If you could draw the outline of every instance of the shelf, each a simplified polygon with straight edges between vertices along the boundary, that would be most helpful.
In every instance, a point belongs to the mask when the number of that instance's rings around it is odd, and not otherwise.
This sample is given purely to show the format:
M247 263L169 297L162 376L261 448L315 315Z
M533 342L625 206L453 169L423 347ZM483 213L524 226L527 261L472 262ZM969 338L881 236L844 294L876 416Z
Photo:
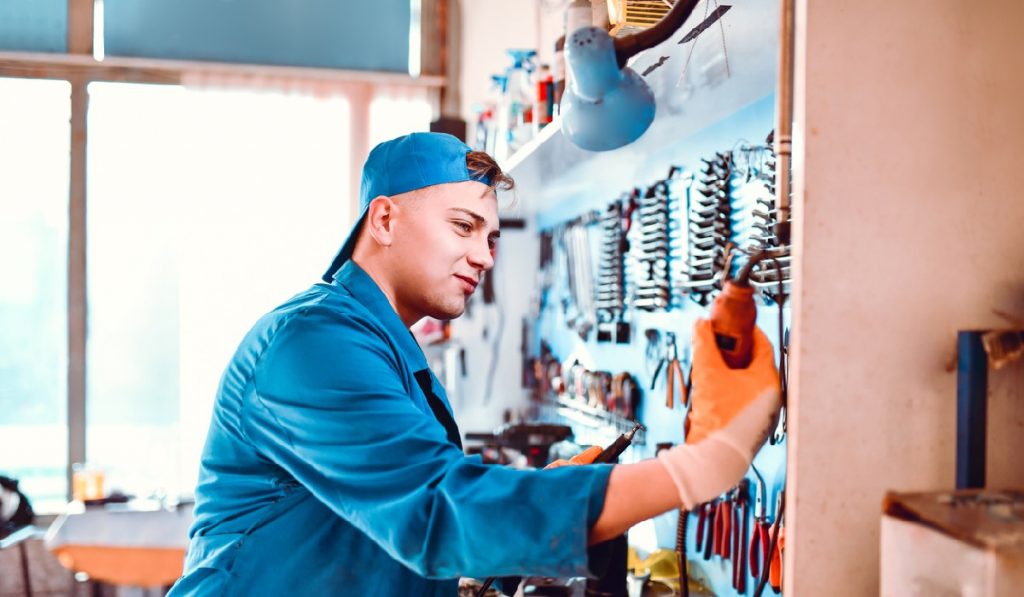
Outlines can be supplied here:
M570 421L598 430L612 430L617 434L623 434L633 429L635 425L634 421L617 414L585 404L564 394L549 394L544 401L543 406L554 409L558 416ZM644 445L646 441L645 429L640 429L633 438L633 444Z

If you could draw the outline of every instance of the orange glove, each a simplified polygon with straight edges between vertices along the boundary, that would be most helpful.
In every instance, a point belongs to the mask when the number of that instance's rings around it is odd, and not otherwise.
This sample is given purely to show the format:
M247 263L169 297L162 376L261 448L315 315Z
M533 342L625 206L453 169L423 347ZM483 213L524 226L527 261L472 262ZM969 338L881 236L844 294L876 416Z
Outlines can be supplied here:
M754 456L773 429L781 407L779 378L774 364L772 346L760 330L755 329L752 363L745 369L729 369L717 348L709 320L701 320L696 323L693 338L693 357L691 403L685 444L661 451L657 457L678 489L681 506L688 511L732 488L742 479Z
M592 446L568 460L563 459L559 459L550 463L544 469L549 469L558 468L562 466L573 465L589 464L593 463L596 458L604 449L599 446Z
M685 440L687 444L695 444L726 425L740 412L757 398L768 391L780 392L780 382L775 363L772 344L761 330L755 327L752 362L746 369L729 369L717 348L710 320L696 321L692 337L693 359L691 374L692 388L690 397L691 407L688 418Z

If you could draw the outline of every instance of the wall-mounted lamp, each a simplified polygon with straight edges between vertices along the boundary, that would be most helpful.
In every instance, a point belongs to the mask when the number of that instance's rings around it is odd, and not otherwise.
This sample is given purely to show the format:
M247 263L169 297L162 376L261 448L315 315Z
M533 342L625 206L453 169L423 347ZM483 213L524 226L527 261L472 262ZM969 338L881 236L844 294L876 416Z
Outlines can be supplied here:
M570 141L581 148L592 151L605 151L621 147L638 139L649 127L655 116L655 100L651 90L642 77L625 65L629 58L642 51L661 43L678 30L694 10L699 0L678 0L657 26L617 40L600 27L584 27L573 31L567 38L565 46L567 85L560 104L561 129Z

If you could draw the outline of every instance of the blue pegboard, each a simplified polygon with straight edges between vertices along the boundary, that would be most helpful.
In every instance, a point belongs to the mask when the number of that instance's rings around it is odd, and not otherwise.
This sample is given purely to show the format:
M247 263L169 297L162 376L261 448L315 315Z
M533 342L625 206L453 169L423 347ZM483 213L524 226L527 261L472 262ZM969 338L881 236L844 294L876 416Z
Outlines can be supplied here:
M626 453L624 460L631 461L653 456L657 442L682 442L683 409L678 400L670 411L665 404L665 377L661 376L653 391L649 390L653 373L644 356L644 330L651 328L675 332L684 370L688 370L689 338L694 320L707 315L706 308L685 297L673 297L673 307L663 313L627 310L626 318L632 325L632 341L628 344L597 343L592 332L585 341L570 329L558 300L561 281L555 279L542 312L535 325L533 353L538 354L540 340L545 341L560 360L575 356L591 369L631 372L645 391L638 417L648 427L644 444L636 446ZM700 158L713 156L716 151L730 151L740 146L762 143L774 124L774 98L774 94L760 100L650 157L650 162L661 163L665 173L674 165L693 172L701 165ZM538 215L540 229L550 229L586 211L601 209L630 189L630 185L647 186L657 181L624 181L622 189L589 189ZM767 483L767 503L772 508L785 482L786 445L784 441L777 445L767 445L756 455L754 463ZM692 577L701 579L718 595L738 595L731 585L732 563L713 556L709 561L690 553ZM675 548L677 514L671 513L655 518L654 526L658 547ZM779 311L776 305L760 304L757 323L775 344L778 358ZM733 179L733 210L751 210L756 193L748 192L762 183ZM579 443L600 443L609 437L592 429L575 429ZM677 201L685 201L687 189L684 175L675 182ZM692 552L696 531L696 521L694 516L688 526L687 544ZM600 241L599 230L595 225L591 237L595 255ZM752 595L757 582L748 576L746 595ZM782 314L784 327L789 327L790 315L787 307ZM751 470L747 476L755 487L754 475ZM679 218L683 211L676 209L674 217ZM748 503L755 503L752 493Z

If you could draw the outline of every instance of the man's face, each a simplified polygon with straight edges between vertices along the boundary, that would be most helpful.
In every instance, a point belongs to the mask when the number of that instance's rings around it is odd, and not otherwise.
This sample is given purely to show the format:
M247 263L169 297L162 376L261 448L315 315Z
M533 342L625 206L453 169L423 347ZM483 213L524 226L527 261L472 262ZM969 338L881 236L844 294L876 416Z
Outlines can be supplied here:
M433 186L393 197L401 211L394 222L395 234L388 259L396 275L393 285L400 313L406 320L428 316L443 320L456 318L464 312L467 301L477 288L484 274L493 267L498 235L497 201L493 192L484 184L474 180Z

